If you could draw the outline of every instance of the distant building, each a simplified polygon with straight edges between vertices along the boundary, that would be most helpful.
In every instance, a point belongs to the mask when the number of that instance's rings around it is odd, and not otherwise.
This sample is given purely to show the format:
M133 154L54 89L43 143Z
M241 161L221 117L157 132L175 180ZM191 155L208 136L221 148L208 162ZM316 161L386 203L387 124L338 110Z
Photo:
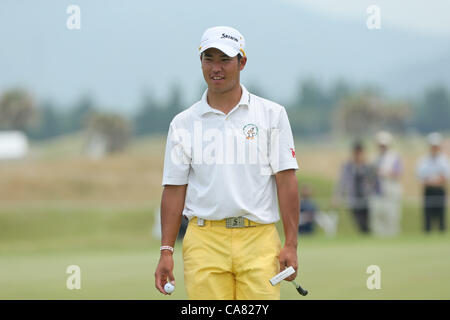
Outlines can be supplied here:
M20 131L0 131L0 160L8 160L21 159L25 157L29 151L29 147L28 140L24 133Z

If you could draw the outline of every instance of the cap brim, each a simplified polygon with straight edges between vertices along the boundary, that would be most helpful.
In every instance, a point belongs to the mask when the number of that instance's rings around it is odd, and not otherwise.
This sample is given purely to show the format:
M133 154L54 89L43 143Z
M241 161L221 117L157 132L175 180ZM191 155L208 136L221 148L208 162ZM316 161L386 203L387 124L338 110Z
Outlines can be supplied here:
M237 51L233 48L222 43L213 43L206 45L200 49L199 54L200 54L210 48L214 48L218 49L230 57L235 57L238 53L239 55L239 51Z

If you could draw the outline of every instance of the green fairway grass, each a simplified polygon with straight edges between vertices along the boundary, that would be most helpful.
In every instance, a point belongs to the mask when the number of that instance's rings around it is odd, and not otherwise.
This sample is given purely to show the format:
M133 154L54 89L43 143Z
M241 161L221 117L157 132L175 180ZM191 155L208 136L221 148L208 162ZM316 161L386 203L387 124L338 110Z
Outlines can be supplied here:
M171 296L163 296L154 288L154 274L159 255L160 241L151 236L155 216L160 203L164 140L160 137L143 138L135 142L126 153L95 161L82 156L79 150L82 144L79 136L58 139L32 148L33 157L22 162L0 163L0 299L187 299L183 284L182 243L178 241L175 248L175 265L176 289ZM299 240L299 273L296 281L311 293L305 297L300 296L291 283L283 282L281 286L281 299L450 299L450 233L423 235L420 193L414 175L414 162L421 150L410 147L404 151L406 166L401 234L392 238L380 238L360 235L349 212L341 208L336 210L339 217L338 231L335 238L328 238L320 228L314 236L302 236ZM330 202L339 166L347 152L344 148L318 144L299 144L298 149L300 168L297 172L300 185L309 185L321 210L330 210ZM81 290L66 289L66 268L72 264L81 267ZM365 284L369 276L366 271L371 264L381 268L381 289L369 290ZM283 240L281 221L276 225Z
M301 297L290 283L282 282L281 299L448 299L450 295L450 279L447 274L450 269L450 237L437 234L429 236L404 237L393 239L385 239L350 237L333 240L322 238L300 240L299 251L300 272L296 280L311 293L306 297ZM176 291L170 296L163 296L155 289L153 275L159 255L158 249L153 246L146 248L123 247L119 249L53 250L55 251L11 253L0 255L1 274L0 279L0 299L187 299L183 284L183 268L181 256L181 243L177 243L175 254L175 267ZM81 290L66 289L66 268L70 265L78 265L81 269ZM369 265L378 265L381 269L381 290L369 290L366 286L366 281L369 275L365 271Z

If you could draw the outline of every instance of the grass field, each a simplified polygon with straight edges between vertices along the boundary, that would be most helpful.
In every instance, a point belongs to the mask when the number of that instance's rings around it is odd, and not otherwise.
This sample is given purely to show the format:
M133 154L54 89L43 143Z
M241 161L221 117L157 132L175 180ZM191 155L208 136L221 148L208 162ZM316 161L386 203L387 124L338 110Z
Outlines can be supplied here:
M186 294L183 285L183 270L180 242L175 249L175 273L177 289L170 297L164 297L155 290L153 275L159 254L159 241L151 237L154 211L158 206L162 188L160 188L164 140L158 137L136 141L126 154L95 161L86 158L80 154L81 140L76 135L33 147L32 156L23 162L0 163L0 299L186 299ZM339 230L336 238L328 238L321 232L311 237L302 237L299 241L300 272L297 279L311 293L306 297L299 296L291 284L282 283L282 299L450 299L450 233L425 235L421 231L420 199L413 173L414 163L423 147L404 146L406 172L404 179L405 199L403 207L402 234L394 238L363 237L358 234L348 213L343 210L339 212ZM298 144L297 149L309 152L298 152L300 164L303 170L298 172L299 182L311 185L321 206L326 207L332 191L339 164L347 156L345 147ZM77 264L81 269L81 290L67 290L66 285L66 267ZM369 290L366 286L367 275L366 270L369 265L378 265L381 269L381 290Z
M311 293L306 297L300 297L289 283L282 283L282 299L441 299L450 297L450 281L447 274L450 269L450 249L448 236L432 235L383 240L371 238L345 238L332 240L323 238L309 239L302 239L299 246L300 264L300 273L297 279ZM175 274L177 289L170 297L164 297L155 290L153 275L158 258L158 250L153 246L147 247L143 243L113 247L74 249L63 248L50 250L26 252L10 252L0 256L1 273L0 282L0 298L7 299L187 299L183 284L183 276L181 254L181 243L177 244L175 258ZM81 290L67 290L66 285L66 267L76 264L81 268ZM381 268L381 290L367 290L366 281L369 276L366 272L367 266L376 264Z

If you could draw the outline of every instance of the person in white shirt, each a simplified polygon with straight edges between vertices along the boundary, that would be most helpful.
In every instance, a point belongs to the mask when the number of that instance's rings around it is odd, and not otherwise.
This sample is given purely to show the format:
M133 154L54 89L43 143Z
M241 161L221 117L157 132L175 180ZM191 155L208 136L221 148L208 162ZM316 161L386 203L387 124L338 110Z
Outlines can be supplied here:
M373 167L375 168L377 177L375 191L372 195L370 201L370 221L371 229L375 235L386 236L393 236L399 233L400 229L401 213L401 202L402 188L400 179L403 171L403 167L401 159L397 152L392 149L392 135L386 131L380 131L375 135L375 139L378 146L378 154L373 163Z
M438 222L439 230L443 232L446 228L446 223L445 219L446 215L446 188L448 181L450 178L450 166L447 158L442 151L441 147L442 141L442 137L439 133L435 132L428 135L428 141L430 148L430 153L419 160L417 167L417 175L421 182L423 187L423 195L424 229L427 233L431 231L433 222Z
M287 278L288 282L296 278L298 265L297 252L297 236L299 204L298 184L295 172L298 168L293 138L286 110L281 105L249 93L240 82L240 73L246 65L245 40L240 32L230 27L214 27L206 30L201 39L199 51L203 75L208 87L200 101L175 116L170 124L167 140L162 184L164 188L161 203L161 217L162 233L160 258L155 274L155 286L161 293L166 294L163 288L167 281L174 282L173 269L173 248L182 216L189 218L189 223L183 243L184 278L189 299L280 299L280 285L272 286L269 281L275 274L291 265L296 272ZM274 224L279 220L278 205L280 209L286 241L282 249L279 236Z

